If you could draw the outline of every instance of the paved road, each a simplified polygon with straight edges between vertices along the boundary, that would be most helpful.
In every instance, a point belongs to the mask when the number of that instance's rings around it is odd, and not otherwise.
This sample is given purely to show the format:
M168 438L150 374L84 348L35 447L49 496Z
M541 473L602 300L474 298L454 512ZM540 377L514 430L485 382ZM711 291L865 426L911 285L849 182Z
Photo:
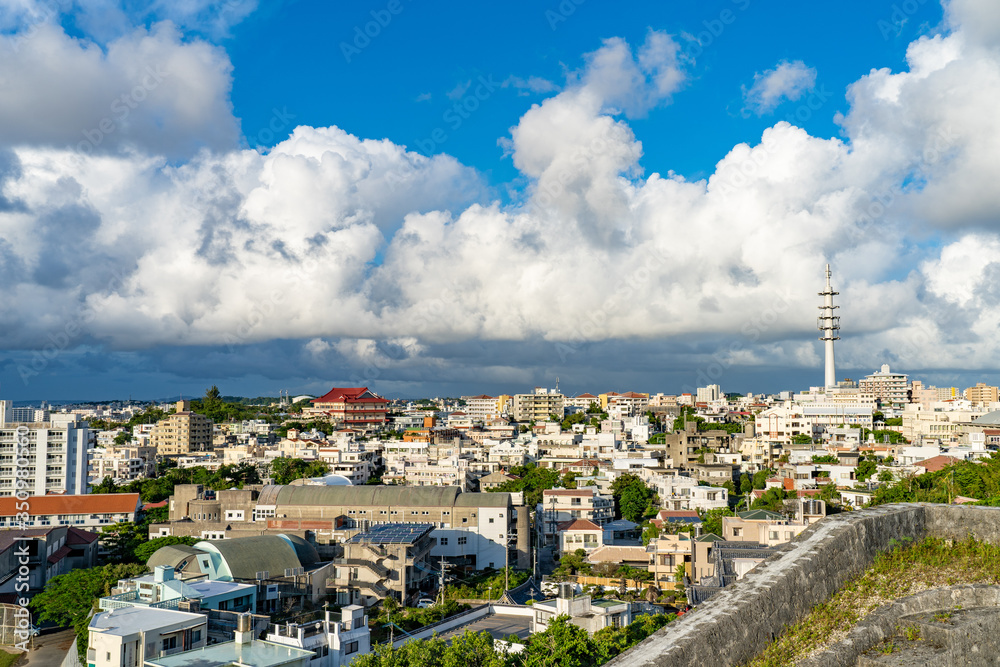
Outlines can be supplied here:
M63 629L65 630L45 631L34 639L34 648L27 653L27 661L22 663L20 667L26 666L31 667L58 667L62 662L67 652L77 637L72 629Z
M479 619L470 624L443 633L439 636L446 641L450 641L455 637L460 635L467 631L477 632L488 631L496 639L504 639L509 635L514 634L523 639L530 636L530 617L493 615Z

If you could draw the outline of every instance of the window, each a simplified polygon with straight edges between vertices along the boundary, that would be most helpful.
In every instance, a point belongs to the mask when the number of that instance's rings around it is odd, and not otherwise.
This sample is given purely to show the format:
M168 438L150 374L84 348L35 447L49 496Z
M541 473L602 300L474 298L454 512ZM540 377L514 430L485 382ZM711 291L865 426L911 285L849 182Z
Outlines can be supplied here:
M733 531L733 535L737 537L742 535L742 528L734 528Z
M192 641L195 642L199 642L201 639L201 629L193 631L192 636Z
M778 540L779 538L779 533L776 531L769 531L769 539L774 540Z
M345 654L348 655L358 652L358 641L353 641L355 642L350 642L345 645Z
M165 651L171 650L176 648L177 644L177 636L162 639L162 650Z
M489 523L492 524L494 523L494 518L490 517L492 518L489 518Z
M446 537L442 537L441 539L440 537L440 545L443 546L447 546L448 544L448 539L450 539Z
M457 540L458 545L466 545L467 543L467 537L458 537Z
M462 520L462 522L463 524L468 522L468 518L463 517Z

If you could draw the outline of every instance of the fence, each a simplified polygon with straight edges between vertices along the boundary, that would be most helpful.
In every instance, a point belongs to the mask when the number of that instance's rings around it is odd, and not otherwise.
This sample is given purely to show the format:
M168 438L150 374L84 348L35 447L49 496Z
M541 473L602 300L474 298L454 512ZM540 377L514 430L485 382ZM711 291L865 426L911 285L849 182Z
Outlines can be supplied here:
M564 575L559 578L559 580L577 583L582 586L587 585L595 586L598 585L603 586L607 589L617 589L621 584L622 578L614 578L590 576L570 575ZM626 585L629 590L643 591L651 584L655 584L653 580L647 581L642 581L630 579L626 579ZM545 584L553 584L558 583L556 579L549 579L542 582Z

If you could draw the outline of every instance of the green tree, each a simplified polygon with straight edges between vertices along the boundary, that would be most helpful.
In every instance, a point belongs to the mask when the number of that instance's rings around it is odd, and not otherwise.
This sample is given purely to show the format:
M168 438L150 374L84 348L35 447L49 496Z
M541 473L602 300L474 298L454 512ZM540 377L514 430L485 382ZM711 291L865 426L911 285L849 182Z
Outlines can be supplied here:
M102 528L102 541L108 552L108 559L114 563L132 563L137 562L136 549L148 540L148 524L138 524L126 521L122 521L112 526L106 526Z
M329 466L325 462L319 461L307 462L299 459L280 457L272 461L271 470L272 476L276 484L285 485L297 479L323 476L329 472Z
M858 481L867 481L871 476L877 472L877 466L874 461L866 459L859 463L856 469L856 477Z
M653 491L646 486L642 479L632 473L625 473L616 478L611 485L612 493L615 503L616 516L635 522L640 523L643 517L652 511L652 504L655 495Z
M110 476L106 476L99 484L92 487L91 494L105 494L116 493L118 492L118 488L115 482Z
M30 606L38 622L51 622L61 627L73 626L77 635L77 645L82 663L85 659L89 639L88 626L88 617L99 598L110 594L111 587L115 585L118 580L137 576L146 572L145 565L129 564L112 564L98 567L75 569L65 574L54 577L48 581L44 590L38 593L31 599Z
M734 512L727 507L723 508L718 508L705 511L699 509L699 513L702 523L702 529L703 533L711 533L722 537L722 518L728 516L735 516Z
M766 480L773 475L773 471L769 469L763 469L753 474L753 489L762 489L766 488Z
M493 638L489 632L473 632L466 630L462 635L455 637L445 651L441 663L442 667L504 667L505 661L501 655L495 650Z
M570 623L569 616L562 615L553 619L544 632L533 635L527 640L526 648L521 655L523 667L592 667L597 665L594 642L586 630Z
M780 488L770 488L760 498L753 502L751 506L754 509L764 509L775 512L779 512L783 510L784 504L784 500L796 497L795 491L786 491Z
M743 494L747 494L751 492L754 487L752 478L747 474L745 473L740 476L740 492Z
M812 437L807 434L797 434L792 437L792 443L797 444L810 444L813 442Z
M130 431L126 430L119 433L115 436L114 440L114 444L118 446L122 446L132 441L133 437Z
M646 547L651 540L658 538L661 532L660 529L653 525L650 525L644 529L641 535L642 544Z
M622 492L619 498L620 513L623 519L637 523L641 522L643 516L648 504L649 494L637 485L633 484L626 487Z
M559 559L559 566L555 569L554 573L558 575L574 575L578 573L589 573L591 565L586 562L587 552L583 549L577 549L572 552L564 552Z

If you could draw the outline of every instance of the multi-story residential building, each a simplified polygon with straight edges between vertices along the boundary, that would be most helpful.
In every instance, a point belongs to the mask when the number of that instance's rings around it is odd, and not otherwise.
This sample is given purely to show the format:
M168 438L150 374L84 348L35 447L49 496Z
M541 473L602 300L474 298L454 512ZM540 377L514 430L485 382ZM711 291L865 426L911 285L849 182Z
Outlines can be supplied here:
M139 493L123 493L117 494L56 495L32 496L21 502L27 503L28 521L20 521L16 498L0 498L0 529L10 529L24 526L44 528L50 526L72 526L80 529L97 531L106 526L114 525L120 522L135 522L142 505Z
M51 421L38 423L0 423L0 496L12 496L16 489L16 480L23 480L28 485L24 490L33 495L43 495L52 493L83 494L89 491L87 457L89 430L87 423L79 420L78 415L57 413L51 415ZM0 419L7 418L0 414Z
M574 408L578 411L585 411L593 406L600 408L600 397L594 395L589 393L583 393L576 396L564 398L564 406L567 408Z
M728 432L721 430L699 431L695 422L686 422L684 430L678 433L666 433L664 446L665 454L665 465L669 463L680 469L688 469L707 453L714 451L728 451L733 438Z
M664 509L673 510L707 510L728 507L728 490L721 487L702 486L698 480L690 477L674 475L660 475L641 471L640 475L649 487L656 491L661 501L661 505Z
M507 548L511 551L510 562L518 567L529 567L529 528L527 508L513 504L512 494L500 492L482 493L463 493L455 486L428 487L378 486L265 486L259 493L249 489L212 492L199 485L178 485L170 499L170 523L150 525L150 536L172 535L207 536L211 539L267 534L284 534L308 537L324 550L343 540L344 536L365 530L382 523L431 523L435 525L432 536L438 541L432 553L435 559L443 557L455 564L478 569L503 567Z
M992 403L997 403L1000 399L1000 388L982 383L978 383L973 387L966 388L964 392L964 399L975 405L989 406Z
M873 373L860 380L858 384L861 395L874 398L878 405L885 409L903 410L910 400L908 377L906 374L892 373L888 364L884 364L879 371Z
M693 556L692 536L684 533L662 535L649 541L646 550L649 558L648 569L653 575L655 583L662 592L673 588L680 566L685 565L685 574L691 577L690 566Z
M589 595L574 595L573 584L562 583L560 587L559 594L556 599L537 602L532 606L531 632L536 633L544 631L552 620L559 616L569 616L569 622L583 628L592 634L606 627L626 627L632 620L631 603L616 600L594 599Z
M181 400L176 403L176 412L159 421L152 430L151 443L158 455L172 457L212 451L213 423L208 417L190 411L190 400Z
M437 580L430 554L436 543L431 534L435 526L429 523L388 523L373 526L368 530L353 536L343 544L343 557L334 560L333 586L337 589L338 604L361 604L369 606L390 596L405 606L415 606L420 597L429 597L437 587Z
M542 502L536 507L537 527L540 545L558 547L559 524L576 519L584 519L601 527L614 519L614 505L612 497L599 494L593 486L577 489L549 489L543 491Z
M326 611L323 620L296 624L286 623L273 626L273 631L267 635L267 642L313 651L314 655L308 663L309 667L347 667L356 656L368 654L371 650L370 633L364 607L357 605L347 605L340 610L340 620L332 620L334 612Z
M964 435L970 432L972 423L987 413L984 407L975 407L963 401L932 402L930 409L926 409L923 404L910 404L901 412L902 422L900 431L904 438L912 442L923 440L939 440L944 443L955 443L960 441Z
M786 449L797 437L804 436L813 441L821 436L822 428L811 419L804 416L802 409L788 406L776 406L762 411L755 416L755 433L757 438L763 438Z
M723 541L758 543L769 547L779 545L788 542L808 528L809 523L805 521L793 521L780 514L764 510L752 510L740 512L734 517L723 517L722 521Z
M34 593L43 590L50 579L78 568L88 568L96 565L98 535L69 526L53 526L42 528L10 530L0 530L0 595L24 596L26 592Z
M527 394L518 394L513 396L513 418L519 422L527 422L534 421L538 422L550 420L552 414L561 420L564 413L564 396L557 391L544 388L536 387L533 393Z
M696 391L696 401L699 403L710 403L718 401L722 398L721 386L717 384L713 384L706 387L699 387Z
M466 404L464 410L473 423L486 424L500 418L501 414L496 398L488 395L467 396L462 397Z
M89 624L89 641L87 655L88 667L133 667L145 664L149 660L206 646L208 636L208 617L204 614L141 606L126 606L109 611L95 613Z
M311 401L312 407L305 410L307 414L315 416L325 416L331 420L347 427L362 428L379 428L387 423L387 412L389 401L375 394L366 387L339 388L335 387L324 395Z
M134 578L119 580L109 595L101 598L98 605L101 610L110 610L124 606L177 607L179 602L187 600L197 600L199 610L216 610L236 612L254 612L257 607L257 585L201 578L186 581L175 576L174 567L167 565L156 565L153 573Z
M109 477L120 484L138 479L151 477L155 474L156 466L156 448L151 446L135 446L131 445L117 446L112 445L107 447L88 450L89 460L89 481L91 485L99 484L105 477Z
M648 408L649 398L647 393L630 392L619 394L608 395L607 406L607 411L612 419L623 419L644 414Z

